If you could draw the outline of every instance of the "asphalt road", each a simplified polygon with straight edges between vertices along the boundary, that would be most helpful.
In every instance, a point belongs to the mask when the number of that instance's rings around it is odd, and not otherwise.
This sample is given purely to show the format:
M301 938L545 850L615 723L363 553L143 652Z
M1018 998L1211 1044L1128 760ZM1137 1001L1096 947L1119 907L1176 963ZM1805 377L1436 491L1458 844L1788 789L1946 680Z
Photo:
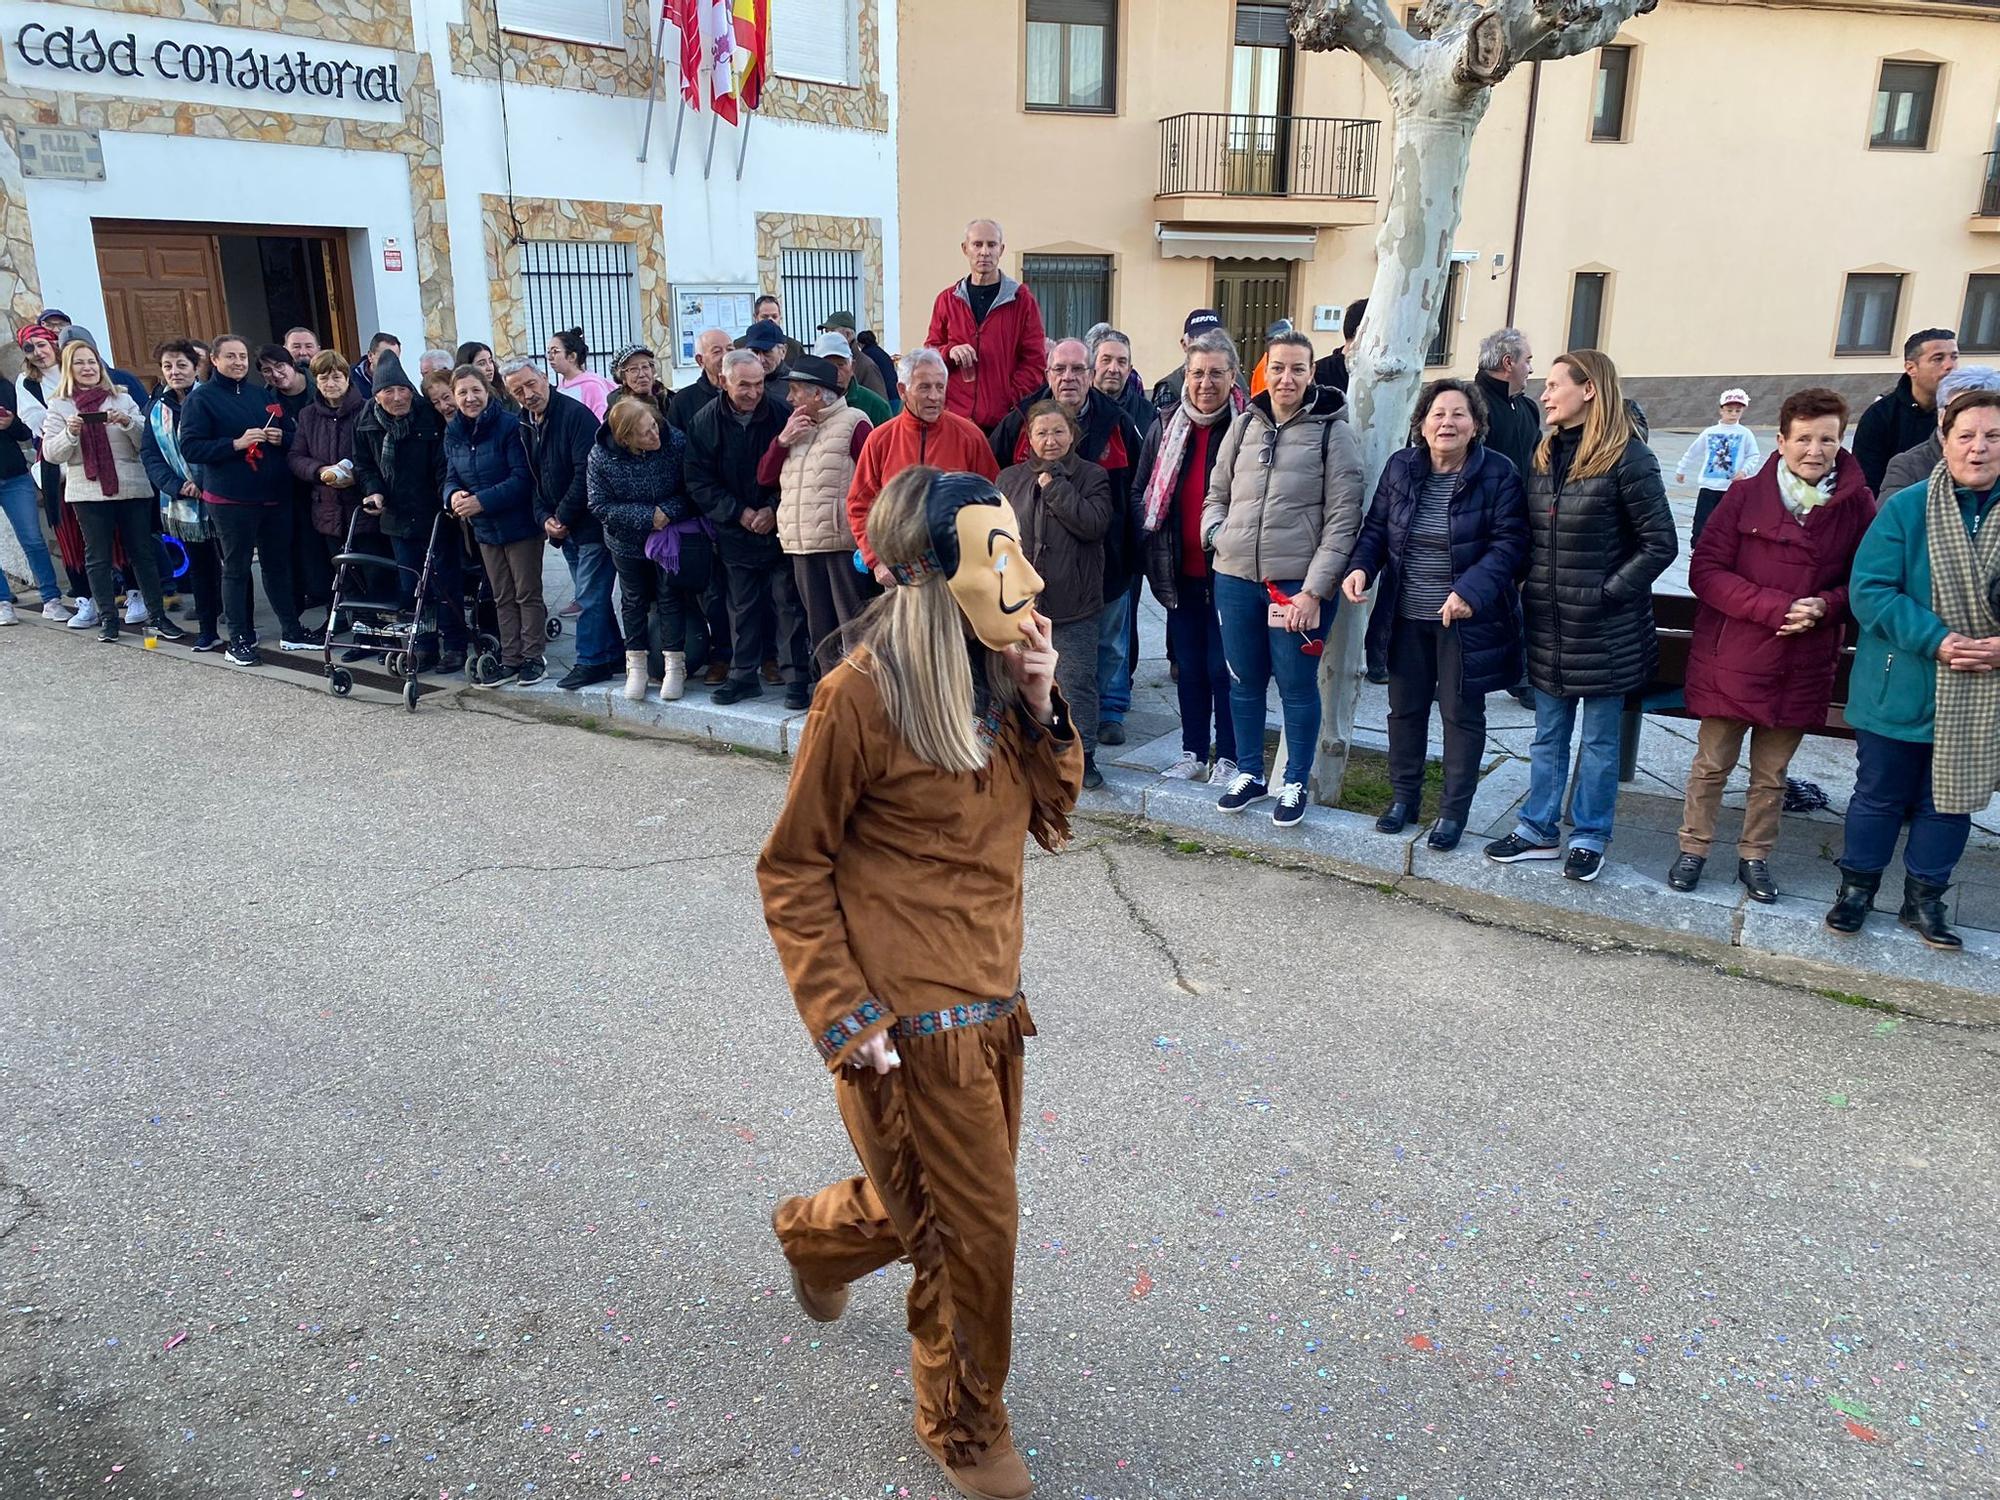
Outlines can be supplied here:
M751 860L783 791L783 769L758 760L504 719L504 692L416 714L27 627L0 633L6 863L0 1076L9 1130L0 1157L0 1496L60 1497L939 1496L942 1481L912 1437L899 1267L859 1287L845 1322L822 1329L792 1305L766 1219L775 1200L853 1169L825 1078L789 1003L759 916ZM1043 1495L1083 1497L1993 1496L1998 1038L1885 1016L1651 957L1579 950L1446 917L1358 886L1088 833L1082 848L1029 861L1027 980L1043 1035L1031 1044L1012 1413Z

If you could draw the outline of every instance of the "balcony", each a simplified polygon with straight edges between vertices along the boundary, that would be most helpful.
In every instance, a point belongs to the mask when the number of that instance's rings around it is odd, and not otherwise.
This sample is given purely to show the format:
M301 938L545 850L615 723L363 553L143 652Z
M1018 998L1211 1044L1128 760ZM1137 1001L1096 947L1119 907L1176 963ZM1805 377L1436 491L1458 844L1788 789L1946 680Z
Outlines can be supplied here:
M2000 150L1985 154L1980 199L1972 227L1977 231L2000 232Z
M1316 117L1185 113L1160 121L1160 184L1155 206L1161 220L1216 226L1266 225L1285 227L1361 226L1373 223L1380 121Z

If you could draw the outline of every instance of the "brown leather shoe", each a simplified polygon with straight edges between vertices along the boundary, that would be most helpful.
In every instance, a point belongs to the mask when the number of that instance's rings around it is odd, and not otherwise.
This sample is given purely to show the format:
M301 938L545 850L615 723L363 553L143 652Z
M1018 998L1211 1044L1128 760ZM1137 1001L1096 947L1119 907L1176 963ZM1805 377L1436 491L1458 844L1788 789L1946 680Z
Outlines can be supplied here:
M849 1298L849 1288L844 1285L832 1287L814 1287L803 1279L797 1269L787 1259L793 1294L802 1311L815 1322L828 1323L836 1321L845 1313ZM774 1235L777 1231L777 1215L786 1202L803 1201L796 1198L784 1199L772 1212L771 1221Z
M941 1466L954 1489L971 1500L1025 1500L1033 1494L1033 1481L1027 1466L1012 1443L1011 1436L1005 1433L973 1464L953 1467L940 1448L933 1445L918 1431L918 1440Z
M768 659L762 664L761 673L764 682L775 686L784 684L783 674L778 662L774 659Z
M717 659L708 665L703 678L705 685L714 687L729 679L730 668L728 660Z

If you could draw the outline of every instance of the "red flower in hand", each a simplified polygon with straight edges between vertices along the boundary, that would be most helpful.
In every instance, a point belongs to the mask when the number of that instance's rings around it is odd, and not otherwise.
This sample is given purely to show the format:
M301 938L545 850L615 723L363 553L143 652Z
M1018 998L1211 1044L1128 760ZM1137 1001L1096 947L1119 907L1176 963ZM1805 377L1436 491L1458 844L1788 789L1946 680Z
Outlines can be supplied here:
M252 443L245 451L246 462L254 471L258 469L263 453L262 444ZM272 426L278 425L283 417L283 407L277 402L268 403L265 410Z

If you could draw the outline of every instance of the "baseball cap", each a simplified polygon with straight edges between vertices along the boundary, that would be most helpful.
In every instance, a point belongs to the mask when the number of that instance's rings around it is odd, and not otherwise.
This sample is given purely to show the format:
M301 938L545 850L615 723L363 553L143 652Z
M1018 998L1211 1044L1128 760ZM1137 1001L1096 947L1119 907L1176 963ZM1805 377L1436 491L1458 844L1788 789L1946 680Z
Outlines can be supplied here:
M1751 403L1748 393L1741 388L1733 387L1722 391L1717 404L1723 406L1734 404L1743 406L1747 408Z
M57 320L67 323L72 321L67 313L57 308L44 308L38 315L35 321L39 324L46 325L52 320Z
M825 358L809 354L798 358L780 378L786 381L816 385L837 396L841 390L838 373L832 364Z
M833 329L844 329L851 333L856 329L856 321L853 313L845 310L830 312L820 326L822 332Z
M754 351L762 352L785 346L786 337L779 325L767 318L751 324L746 333L744 341L745 347Z
M1189 313L1184 323L1184 336L1192 337L1212 329L1219 329L1223 326L1219 315L1213 309L1201 308Z
M833 359L848 360L852 358L852 348L839 333L824 332L810 350L810 354L816 358L829 360Z

